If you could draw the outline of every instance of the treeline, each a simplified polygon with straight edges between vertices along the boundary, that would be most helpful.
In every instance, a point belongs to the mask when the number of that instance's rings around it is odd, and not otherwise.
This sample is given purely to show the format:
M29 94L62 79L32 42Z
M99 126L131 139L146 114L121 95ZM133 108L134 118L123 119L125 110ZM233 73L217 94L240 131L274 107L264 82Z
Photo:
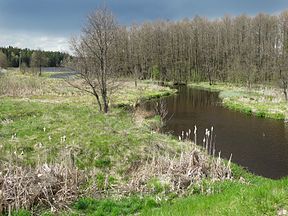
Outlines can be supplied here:
M288 45L288 11L276 16L261 13L254 17L243 15L235 17L227 16L213 21L203 17L196 17L192 19L185 19L177 22L169 21L161 21L145 23L126 27L121 26L119 30L120 32L114 48L119 62L118 67L119 73L131 74L138 78L144 79L153 78L163 81L185 82L192 81L209 80L211 84L216 80L235 82L248 83L246 84L269 82L282 78L287 77L287 65L288 61L287 57Z
M0 48L0 54L1 52L5 55L6 59L5 58L6 67L19 67L19 60L23 67L31 67L33 63L33 54L37 56L40 52L43 59L40 66L45 67L57 67L61 66L62 63L65 58L69 57L69 54L61 52L45 51L40 50L22 49L10 46L8 47L4 47ZM1 62L4 61L3 59Z

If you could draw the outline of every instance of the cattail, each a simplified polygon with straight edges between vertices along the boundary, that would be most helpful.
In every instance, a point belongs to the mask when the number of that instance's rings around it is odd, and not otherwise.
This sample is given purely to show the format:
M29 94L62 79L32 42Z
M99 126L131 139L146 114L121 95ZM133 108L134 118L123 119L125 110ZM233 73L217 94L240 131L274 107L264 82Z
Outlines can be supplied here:
M213 154L214 156L213 150L214 152L213 143L213 132L214 128L212 125L211 129L211 133L210 144L210 154L212 155Z
M65 142L66 141L66 137L65 134L62 138L61 136L61 143Z
M195 124L194 126L194 142L196 146L197 144L197 128Z
M17 133L13 134L11 138L12 140L16 139L17 134L15 134Z

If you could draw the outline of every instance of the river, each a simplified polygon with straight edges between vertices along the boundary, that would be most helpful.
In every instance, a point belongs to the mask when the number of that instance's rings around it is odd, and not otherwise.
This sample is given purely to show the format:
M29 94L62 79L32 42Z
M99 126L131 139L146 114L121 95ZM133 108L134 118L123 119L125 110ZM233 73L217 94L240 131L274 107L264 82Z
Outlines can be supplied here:
M206 128L210 129L213 126L216 137L216 152L221 151L222 157L228 159L232 153L232 161L246 168L255 174L270 178L277 179L288 175L288 124L278 120L266 119L248 115L235 111L227 109L221 105L221 100L218 92L214 92L198 89L186 87L181 87L178 94L167 97L161 99L166 106L168 111L166 126L163 128L163 132L172 134L178 137L183 131L194 130L194 125L197 125L197 135L198 133L197 143L201 144L203 139ZM152 101L145 103L146 109L151 109L155 102Z

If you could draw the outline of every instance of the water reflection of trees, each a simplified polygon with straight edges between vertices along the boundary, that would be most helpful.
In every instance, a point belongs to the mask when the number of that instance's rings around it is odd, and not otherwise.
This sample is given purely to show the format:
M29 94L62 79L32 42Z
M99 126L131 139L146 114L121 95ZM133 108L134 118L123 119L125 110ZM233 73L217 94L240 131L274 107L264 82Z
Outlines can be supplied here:
M187 89L186 91L182 90L181 94L178 95L167 99L168 100L167 105L168 103L168 110L176 110L180 112L189 112L194 109L202 109L211 108L221 101L220 100L217 92L211 92L200 90L191 89Z

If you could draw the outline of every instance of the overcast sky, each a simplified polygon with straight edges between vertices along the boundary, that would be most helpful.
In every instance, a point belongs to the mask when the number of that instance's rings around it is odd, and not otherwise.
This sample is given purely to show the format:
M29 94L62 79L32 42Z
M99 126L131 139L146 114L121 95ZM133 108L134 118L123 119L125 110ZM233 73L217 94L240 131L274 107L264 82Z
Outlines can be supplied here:
M25 48L51 50L69 51L68 41L71 36L79 34L88 13L105 2L101 0L0 0L0 46L6 46L10 45ZM106 3L111 9L117 17L119 22L127 25L134 22L142 22L146 20L154 20L161 19L178 20L186 17L191 18L196 15L205 16L209 18L217 18L227 14L232 15L246 14L250 15L254 15L260 12L272 14L277 14L288 8L288 0L173 0L106 0Z

